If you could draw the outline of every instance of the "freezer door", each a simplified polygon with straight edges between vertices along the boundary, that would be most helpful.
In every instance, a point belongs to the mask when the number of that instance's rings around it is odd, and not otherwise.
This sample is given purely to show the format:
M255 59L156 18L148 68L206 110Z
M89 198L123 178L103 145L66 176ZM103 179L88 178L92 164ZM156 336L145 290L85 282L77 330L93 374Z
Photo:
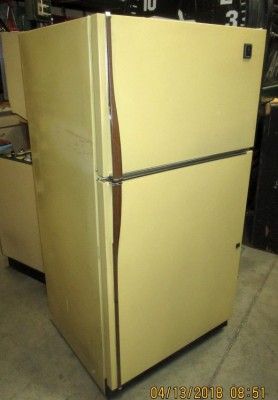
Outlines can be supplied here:
M122 383L126 382L225 321L229 318L235 293L244 215L252 152L244 155L143 177L124 182L122 186L122 218L119 247L118 268L119 323L119 347Z
M109 34L107 39L108 57L112 57L113 87L119 125L122 160L122 168L124 173L210 155L252 147L254 139L265 41L265 31L261 30L177 21L116 16L111 17L111 55L109 48ZM245 44L252 44L252 58L243 58ZM110 150L103 148L104 156ZM105 131L104 142L107 135Z

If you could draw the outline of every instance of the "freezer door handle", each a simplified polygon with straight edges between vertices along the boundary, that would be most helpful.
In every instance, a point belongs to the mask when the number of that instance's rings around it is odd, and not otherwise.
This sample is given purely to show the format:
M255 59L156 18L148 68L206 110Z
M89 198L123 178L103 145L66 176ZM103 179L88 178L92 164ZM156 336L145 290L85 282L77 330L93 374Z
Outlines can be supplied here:
M113 180L118 179L122 177L122 161L121 148L120 133L118 117L116 104L114 87L113 68L112 42L112 37L111 14L106 13L106 24L107 46L107 60L108 82L108 92L110 115L111 139L112 158Z

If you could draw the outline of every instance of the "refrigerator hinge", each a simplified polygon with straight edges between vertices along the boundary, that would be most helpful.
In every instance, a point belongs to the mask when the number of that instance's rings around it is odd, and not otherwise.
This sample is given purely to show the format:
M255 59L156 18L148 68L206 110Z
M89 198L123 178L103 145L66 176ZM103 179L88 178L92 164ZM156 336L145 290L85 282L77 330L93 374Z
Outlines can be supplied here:
M105 183L106 182L112 184L112 186L117 186L122 184L122 178L114 178L111 176L107 176L109 177L98 177L97 180L98 181Z
M113 186L118 186L122 185L122 180L118 179L120 180L113 180L110 182L112 185Z
M109 176L107 177L98 176L97 179L97 181L102 182L108 182L110 183L112 179L113 178Z

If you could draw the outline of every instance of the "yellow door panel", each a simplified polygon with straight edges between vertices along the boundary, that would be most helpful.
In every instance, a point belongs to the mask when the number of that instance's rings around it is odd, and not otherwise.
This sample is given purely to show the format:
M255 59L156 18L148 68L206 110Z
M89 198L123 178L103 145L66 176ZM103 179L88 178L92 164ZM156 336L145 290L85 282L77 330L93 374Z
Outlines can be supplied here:
M122 190L122 219L119 252L119 312L121 367L122 383L126 382L228 319L230 315L235 291L240 251L236 245L241 242L250 167L252 152L244 155L156 174L124 182Z
M119 120L122 151L123 171L128 172L189 159L253 146L258 104L265 40L265 31L261 30L215 25L209 25L177 21L116 16L112 16L112 45L115 94ZM253 44L253 54L251 59L243 59L243 51L244 43Z
M43 262L41 252L41 248L37 212L35 199L34 184L32 166L27 164L0 158L1 183L0 202L0 235L2 250L3 254L36 269L43 271Z
M5 71L7 83L8 95L10 105L13 112L26 119L26 114L25 99L23 83L22 72L21 58L19 42L19 32L1 32L1 38L3 49L3 54L5 67Z

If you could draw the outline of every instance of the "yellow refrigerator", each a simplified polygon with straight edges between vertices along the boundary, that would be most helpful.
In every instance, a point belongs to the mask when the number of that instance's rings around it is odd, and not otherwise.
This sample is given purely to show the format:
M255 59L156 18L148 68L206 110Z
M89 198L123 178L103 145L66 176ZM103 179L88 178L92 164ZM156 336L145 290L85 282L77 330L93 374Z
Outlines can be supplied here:
M50 311L55 324L102 390L114 390L227 320L231 314L236 285L245 208L255 130L266 34L264 30L201 24L189 22L98 14L25 33L19 36L21 51L27 113L30 128L40 229Z

